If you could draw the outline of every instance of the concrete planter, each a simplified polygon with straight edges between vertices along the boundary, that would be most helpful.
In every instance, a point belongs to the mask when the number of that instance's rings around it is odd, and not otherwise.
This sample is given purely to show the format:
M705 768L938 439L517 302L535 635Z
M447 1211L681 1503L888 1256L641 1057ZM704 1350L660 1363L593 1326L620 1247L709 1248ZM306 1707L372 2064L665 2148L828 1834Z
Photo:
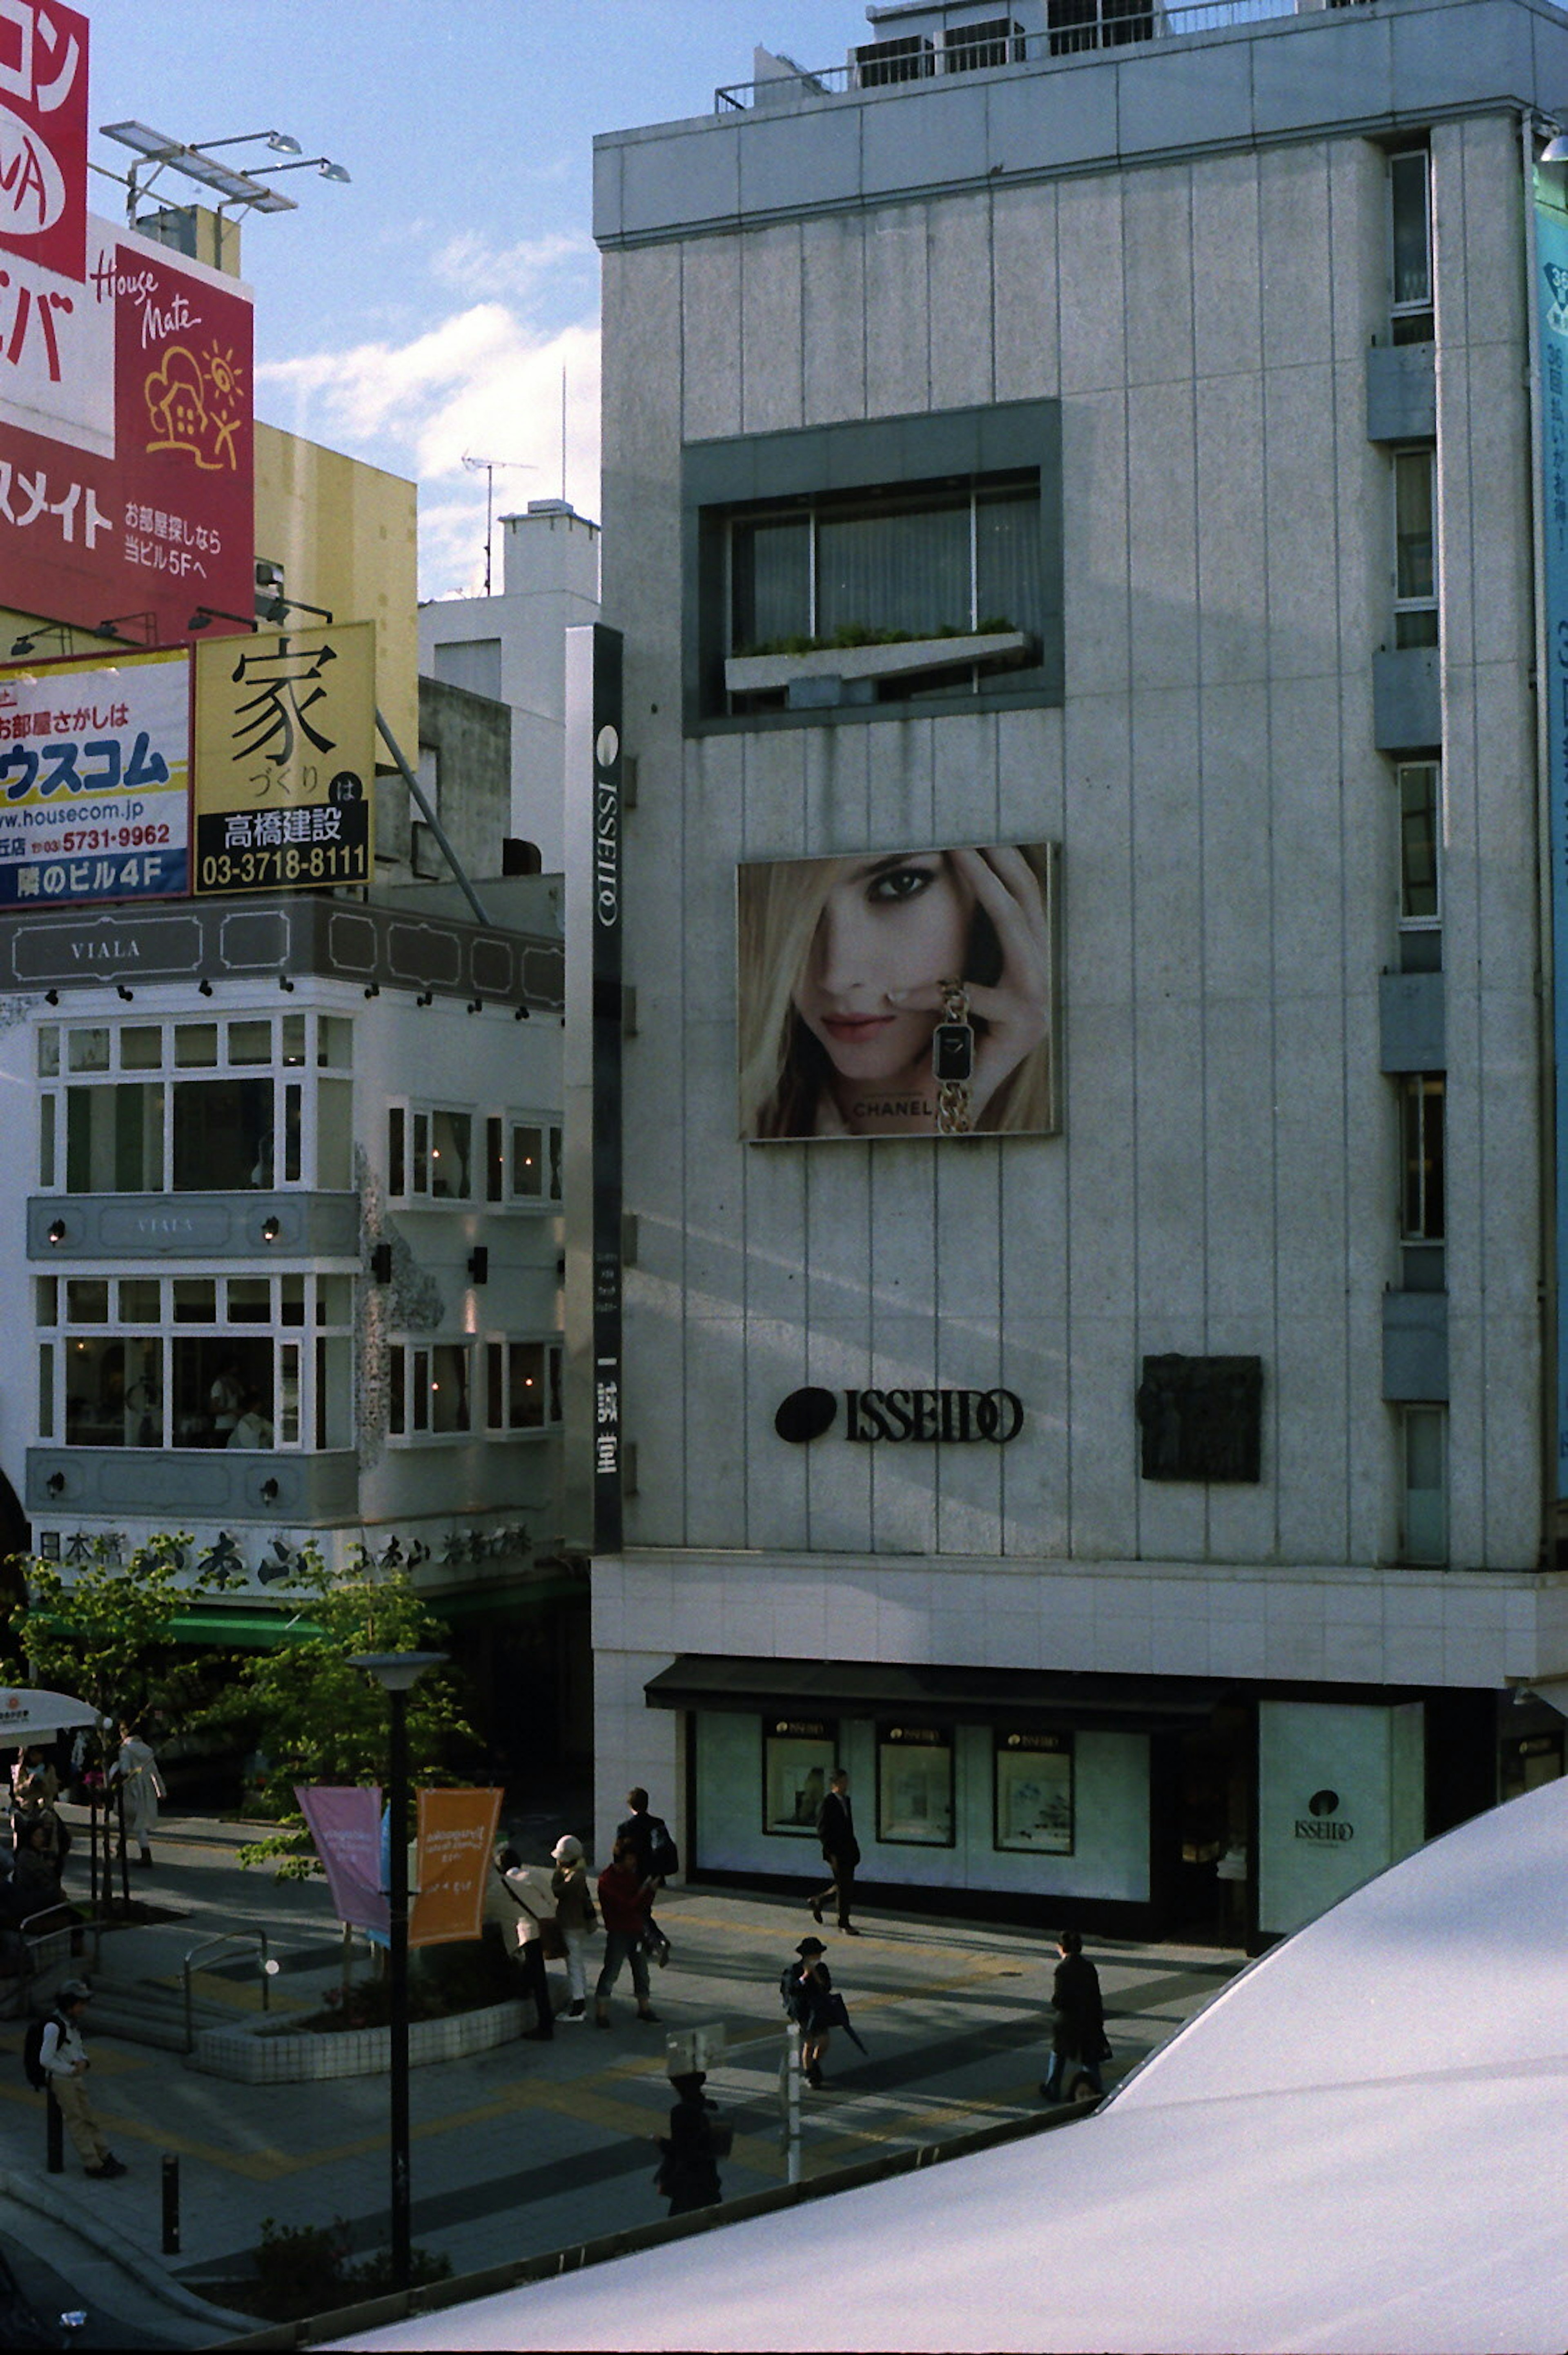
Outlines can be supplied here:
M201 2030L195 2041L194 2065L205 2073L249 2083L309 2083L386 2073L389 2065L389 2028L384 2027L322 2033L294 2033L227 2028ZM531 2006L514 2000L441 2019L411 2023L409 2033L411 2066L462 2058L514 2041L522 2034L525 2012L531 2013Z
M724 666L727 690L735 693L773 690L804 679L827 677L847 679L880 677L1029 655L1031 642L1026 632L1011 631L938 637L863 647L823 647L805 653L729 657Z

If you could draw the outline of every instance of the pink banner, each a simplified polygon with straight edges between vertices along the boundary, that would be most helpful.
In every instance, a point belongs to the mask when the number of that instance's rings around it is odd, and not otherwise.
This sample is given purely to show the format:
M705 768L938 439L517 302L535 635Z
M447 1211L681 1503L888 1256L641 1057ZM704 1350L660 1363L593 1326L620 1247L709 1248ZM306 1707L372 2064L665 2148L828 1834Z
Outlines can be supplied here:
M295 1786L295 1796L307 1823L325 1870L338 1920L386 1935L389 1923L389 1902L383 1887L381 1792L377 1786Z

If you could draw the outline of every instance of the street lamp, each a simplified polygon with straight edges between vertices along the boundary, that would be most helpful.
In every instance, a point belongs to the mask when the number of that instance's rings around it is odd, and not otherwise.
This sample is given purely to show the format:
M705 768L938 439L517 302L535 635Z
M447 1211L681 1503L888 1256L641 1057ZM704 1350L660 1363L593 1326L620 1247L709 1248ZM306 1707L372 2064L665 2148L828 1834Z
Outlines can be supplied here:
M411 2161L408 1986L409 1903L406 1823L409 1777L406 1698L420 1676L446 1658L444 1652L410 1652L354 1657L351 1663L376 1678L389 1696L389 1899L391 2242L393 2289L408 2289L411 2273Z

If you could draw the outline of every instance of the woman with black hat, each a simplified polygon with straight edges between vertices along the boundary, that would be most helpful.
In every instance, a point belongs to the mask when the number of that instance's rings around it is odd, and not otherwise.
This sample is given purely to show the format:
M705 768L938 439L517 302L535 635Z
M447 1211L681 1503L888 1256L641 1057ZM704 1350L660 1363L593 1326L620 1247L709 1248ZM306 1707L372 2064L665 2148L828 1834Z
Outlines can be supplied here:
M781 1977L781 1992L786 2011L800 2030L800 2061L808 2083L816 2089L825 2083L821 2064L828 2046L831 2027L841 2014L833 2000L831 1977L825 1959L826 1949L822 1941L809 1935L800 1942L795 1951L800 1961L786 1966Z

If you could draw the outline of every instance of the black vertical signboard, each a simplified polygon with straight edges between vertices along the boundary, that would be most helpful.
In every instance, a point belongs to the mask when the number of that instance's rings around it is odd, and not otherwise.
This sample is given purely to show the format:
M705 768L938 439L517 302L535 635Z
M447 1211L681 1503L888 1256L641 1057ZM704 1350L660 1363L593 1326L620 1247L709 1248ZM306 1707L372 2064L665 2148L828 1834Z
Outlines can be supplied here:
M622 806L623 640L618 631L595 625L592 703L592 1069L593 1138L592 1178L593 1514L595 1551L616 1552L623 1538L621 1447L622 1270Z

